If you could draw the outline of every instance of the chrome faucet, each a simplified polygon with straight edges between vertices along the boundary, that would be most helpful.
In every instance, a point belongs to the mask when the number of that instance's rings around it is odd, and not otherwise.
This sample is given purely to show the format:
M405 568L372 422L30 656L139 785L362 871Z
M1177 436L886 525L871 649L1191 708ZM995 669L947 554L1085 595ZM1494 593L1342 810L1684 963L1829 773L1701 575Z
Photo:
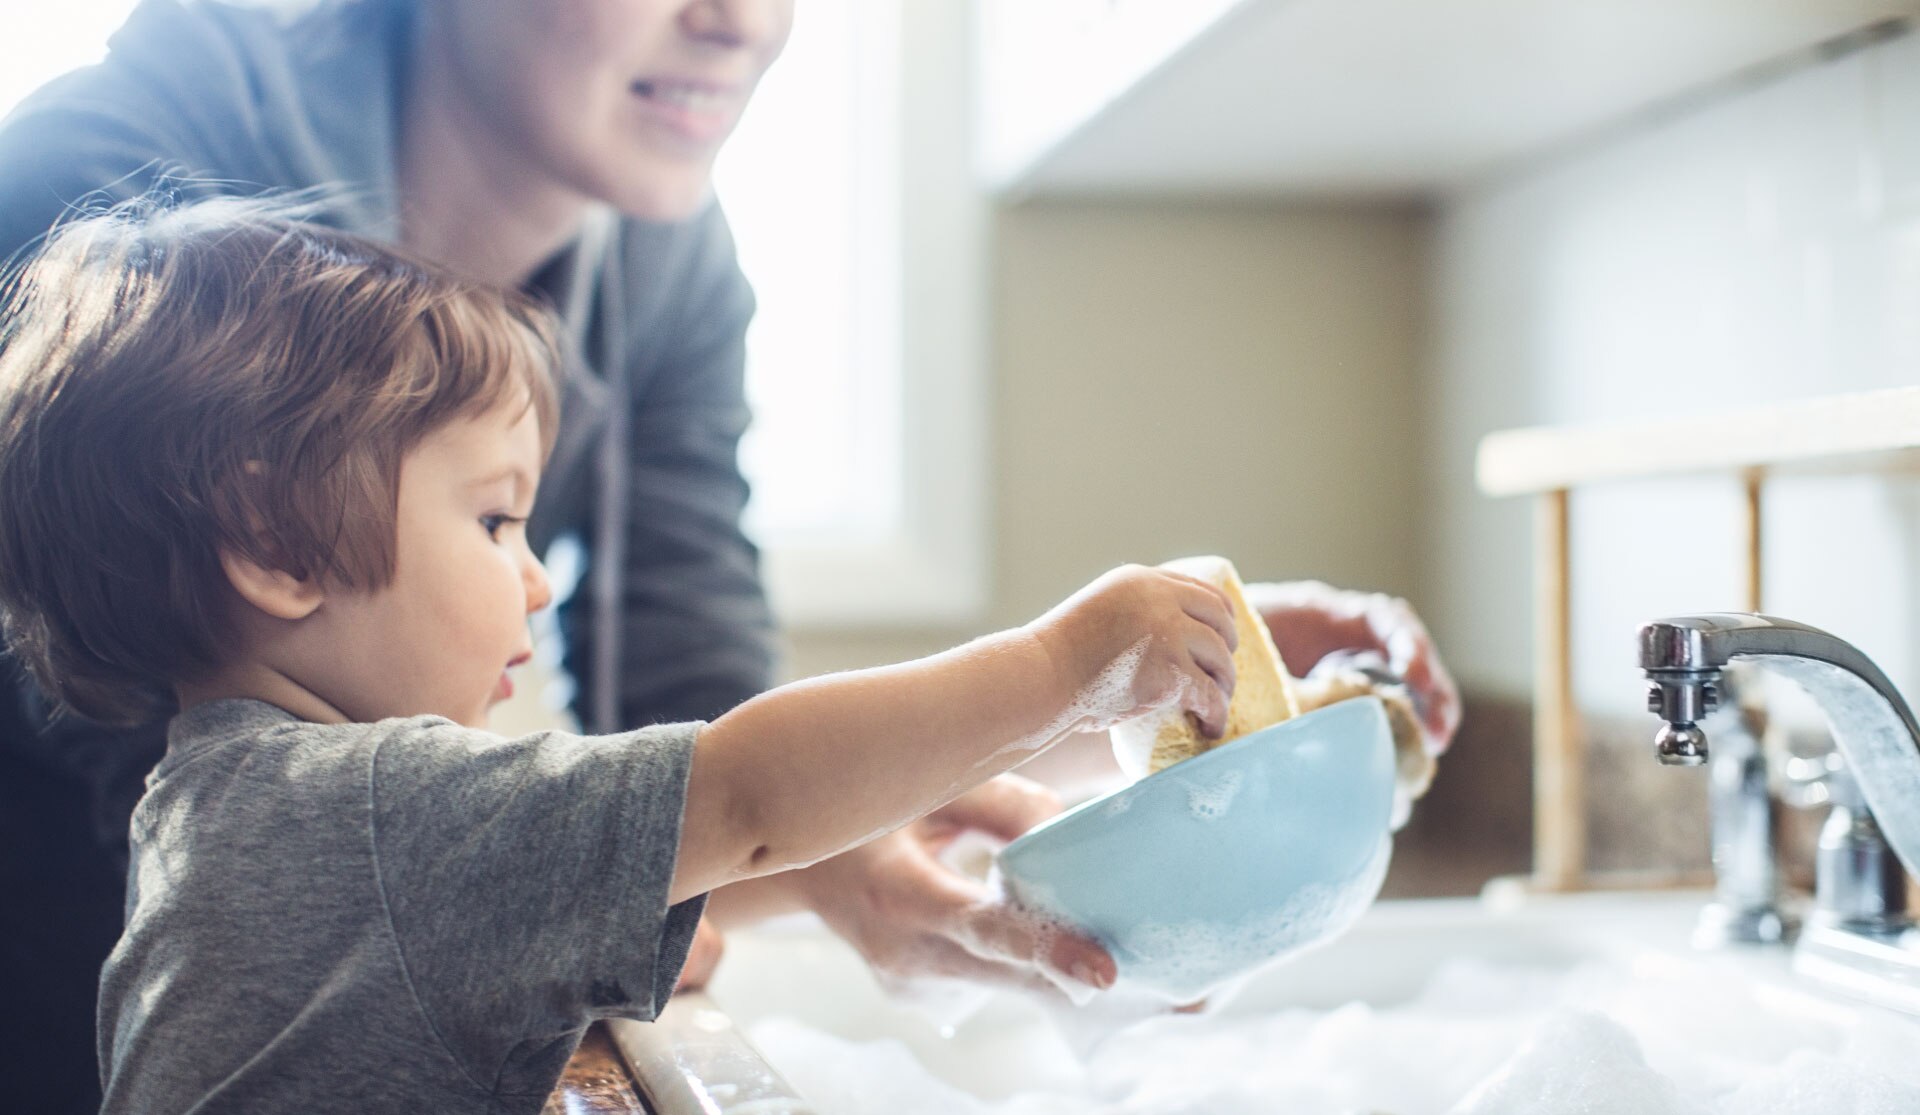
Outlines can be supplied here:
M1778 944L1791 939L1799 931L1796 916L1783 906L1778 834L1765 737L1769 731L1763 707L1757 699L1760 679L1752 664L1734 664L1724 672L1728 710L1721 716L1728 730L1718 728L1709 761L1708 795L1710 808L1712 862L1715 884L1715 898L1701 913L1694 936L1695 944L1706 949L1733 944ZM1818 792L1827 793L1824 766Z
M1795 969L1891 1006L1920 1013L1920 934L1906 914L1905 878L1899 866L1920 867L1920 725L1896 688L1862 652L1829 633L1796 622L1761 615L1729 613L1677 617L1646 623L1639 631L1640 665L1649 680L1649 709L1666 722L1655 737L1659 759L1671 765L1696 765L1708 761L1708 741L1698 722L1717 706L1726 669L1737 660L1751 662L1795 681L1819 703L1831 724L1839 756L1828 776L1834 808L1819 839L1815 907L1795 952Z

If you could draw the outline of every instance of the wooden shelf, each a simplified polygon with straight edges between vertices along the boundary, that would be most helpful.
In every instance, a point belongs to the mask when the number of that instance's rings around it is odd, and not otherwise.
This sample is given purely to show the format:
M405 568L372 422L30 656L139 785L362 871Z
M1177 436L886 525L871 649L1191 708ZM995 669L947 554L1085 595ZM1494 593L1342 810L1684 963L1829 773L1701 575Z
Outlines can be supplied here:
M1700 417L1608 425L1525 428L1494 433L1481 440L1476 475L1482 492L1504 496L1564 490L1600 482L1701 473L1737 473L1750 470L1783 471L1920 472L1920 388L1899 388L1809 399Z

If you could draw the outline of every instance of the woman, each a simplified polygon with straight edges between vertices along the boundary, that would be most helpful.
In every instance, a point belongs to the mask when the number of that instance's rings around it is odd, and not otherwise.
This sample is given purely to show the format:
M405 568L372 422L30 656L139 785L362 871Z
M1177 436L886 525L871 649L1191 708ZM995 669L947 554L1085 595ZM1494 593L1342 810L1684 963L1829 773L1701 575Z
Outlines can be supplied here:
M470 278L542 292L563 313L574 343L560 433L532 529L537 548L571 536L588 556L585 582L559 610L581 719L591 729L714 716L770 684L772 624L739 516L746 496L734 449L747 420L742 390L743 337L754 303L709 185L712 160L789 33L793 0L309 0L264 6L212 0L147 0L116 36L107 62L50 83L0 125L0 257L26 247L72 206L163 187L188 194L333 187L327 221L411 248ZM93 978L116 933L127 814L162 744L159 728L118 738L74 720L49 723L37 695L22 691L0 714L0 870L7 895L0 985L11 987L0 1092L90 1109ZM1013 779L988 785L931 820L782 881L780 893L728 896L735 908L794 903L815 908L885 973L1033 983L1039 945L976 885L942 867L931 853L952 832L972 827L1010 838L1059 808L1056 798L1029 783ZM1297 671L1331 648L1381 647L1429 693L1430 728L1442 743L1453 729L1452 691L1412 614L1369 598L1313 594L1275 601L1269 614ZM1093 942L1066 937L1044 958L1060 971L1111 972L1111 960ZM90 808L97 841L87 841L77 818Z

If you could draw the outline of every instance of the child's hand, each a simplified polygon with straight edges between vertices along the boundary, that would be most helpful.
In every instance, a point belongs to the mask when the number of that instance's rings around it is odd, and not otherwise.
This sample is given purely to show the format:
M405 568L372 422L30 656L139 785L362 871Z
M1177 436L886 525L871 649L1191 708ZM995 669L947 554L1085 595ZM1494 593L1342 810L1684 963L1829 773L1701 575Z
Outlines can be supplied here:
M1206 737L1217 738L1224 732L1234 679L1232 656L1237 640L1230 604L1223 591L1195 578L1162 569L1131 565L1112 570L1030 625L1052 658L1067 711L1062 728L1097 731L1157 708L1175 704L1193 714Z

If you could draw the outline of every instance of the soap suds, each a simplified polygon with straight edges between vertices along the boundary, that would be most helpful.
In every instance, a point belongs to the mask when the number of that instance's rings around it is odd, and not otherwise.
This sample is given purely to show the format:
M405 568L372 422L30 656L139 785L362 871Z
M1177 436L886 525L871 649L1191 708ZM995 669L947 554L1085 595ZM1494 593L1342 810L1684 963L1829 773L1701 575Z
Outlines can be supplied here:
M1244 780L1244 771L1229 770L1211 778L1189 780L1184 786L1191 815L1202 821L1215 821L1226 815Z
M897 1040L849 1040L780 1016L749 1025L750 1036L794 1087L822 1111L859 1115L1126 1115L1146 1111L1193 1115L1350 1115L1360 1111L1399 1115L1766 1115L1907 1115L1920 1110L1920 1021L1880 1011L1813 1013L1703 963L1592 962L1565 970L1459 959L1439 968L1422 993L1404 1004L1181 1015L1153 1014L1094 1043L1065 1043L1033 1009L1006 995L956 1040L956 1050L993 1043L1022 1075L997 1077L992 1067L949 1060L937 1074ZM1113 993L1104 993L1080 1018L1099 1011Z
M1263 916L1236 924L1194 920L1136 925L1115 943L1121 956L1157 959L1151 977L1155 983L1189 989L1189 1001L1221 993L1230 982L1243 982L1262 968L1338 938L1367 910L1380 889L1390 860L1391 841L1383 838L1368 865L1345 886L1314 884L1295 891L1281 907ZM1128 965L1122 964L1123 983Z

